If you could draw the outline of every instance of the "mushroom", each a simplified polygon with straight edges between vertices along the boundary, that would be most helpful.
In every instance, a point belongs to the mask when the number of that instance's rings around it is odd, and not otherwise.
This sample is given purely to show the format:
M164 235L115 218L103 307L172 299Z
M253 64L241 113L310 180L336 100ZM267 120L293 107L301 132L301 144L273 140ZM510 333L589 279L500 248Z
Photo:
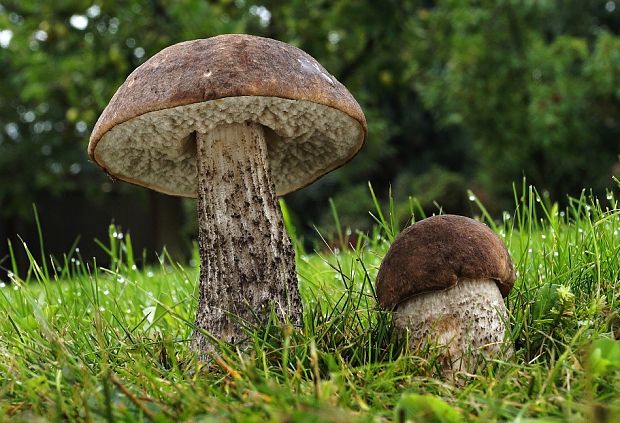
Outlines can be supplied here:
M239 343L245 339L244 324L264 324L272 308L280 318L299 325L301 309L293 248L284 228L277 197L302 188L351 159L361 148L366 138L367 126L362 110L350 93L312 57L298 48L275 40L248 35L231 34L179 43L162 50L133 71L112 98L94 127L88 148L89 157L112 177L168 194L198 198L199 244L201 264L199 294L193 347L203 358L212 346L204 331L226 342Z
M450 375L454 371L473 373L484 359L498 356L503 347L507 310L503 301L514 284L515 273L509 253L500 238L485 225L467 217L452 215L439 215L422 220L405 229L394 241L381 264L376 281L376 292L379 304L387 310L394 310L394 324L399 333L408 335L411 348L417 349L430 342L439 345L439 361L444 375Z

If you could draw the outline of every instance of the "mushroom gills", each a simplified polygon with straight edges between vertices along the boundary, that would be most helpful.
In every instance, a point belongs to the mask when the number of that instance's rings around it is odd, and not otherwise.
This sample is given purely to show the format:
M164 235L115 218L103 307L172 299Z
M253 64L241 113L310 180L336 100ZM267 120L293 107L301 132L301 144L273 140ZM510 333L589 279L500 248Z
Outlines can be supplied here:
M400 333L408 335L410 348L418 349L429 343L439 348L439 360L445 375L455 371L462 371L468 373L474 373L479 365L486 359L500 355L504 347L505 325L508 314L500 292L495 281L491 279L463 279L450 289L419 294L399 303L394 313L394 323Z

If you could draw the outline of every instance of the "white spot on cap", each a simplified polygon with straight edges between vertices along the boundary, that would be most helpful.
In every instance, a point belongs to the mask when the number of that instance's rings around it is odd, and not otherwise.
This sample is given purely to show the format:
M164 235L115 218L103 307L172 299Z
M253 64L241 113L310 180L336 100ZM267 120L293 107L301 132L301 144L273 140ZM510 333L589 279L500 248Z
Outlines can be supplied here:
M325 72L321 69L317 63L313 62L303 59L297 59L301 66L301 71L307 73L318 74L325 79L333 86L334 83L330 75Z

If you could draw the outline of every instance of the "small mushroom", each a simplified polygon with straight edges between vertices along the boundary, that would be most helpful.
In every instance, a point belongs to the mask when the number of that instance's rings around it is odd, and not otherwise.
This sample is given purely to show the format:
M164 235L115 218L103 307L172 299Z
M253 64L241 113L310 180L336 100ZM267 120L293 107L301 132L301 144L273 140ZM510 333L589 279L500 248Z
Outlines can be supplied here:
M467 217L452 215L440 215L421 220L403 231L394 241L381 264L376 281L376 291L379 303L383 308L394 311L394 325L401 334L408 333L411 348L416 349L429 342L441 347L439 358L444 375L449 375L456 371L473 373L484 358L496 357L502 351L507 317L507 310L503 301L514 284L515 273L509 253L500 238L485 225Z
M230 34L176 44L161 51L132 72L115 94L94 127L88 149L90 157L112 177L172 195L198 197L199 245L201 262L200 283L194 347L203 356L211 347L202 329L226 342L242 342L245 337L241 322L264 324L272 307L280 317L296 324L300 321L301 309L293 248L282 223L277 197L301 188L348 161L360 150L366 138L367 126L362 110L350 93L313 58L299 49L279 41L248 35Z

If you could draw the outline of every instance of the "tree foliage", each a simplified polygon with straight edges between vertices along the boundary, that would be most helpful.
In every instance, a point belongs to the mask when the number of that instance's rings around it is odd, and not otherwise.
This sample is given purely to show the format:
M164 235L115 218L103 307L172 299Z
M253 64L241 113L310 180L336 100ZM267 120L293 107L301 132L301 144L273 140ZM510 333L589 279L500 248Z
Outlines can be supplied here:
M122 184L113 184L87 160L85 152L88 136L101 110L130 71L165 46L184 40L236 31L278 38L308 51L349 88L365 110L369 124L369 143L354 161L290 198L291 205L304 222L320 222L330 211L307 206L325 203L329 195L346 216L345 223L364 224L367 180L383 193L390 183L399 189L394 196L403 202L409 194L451 206L453 211L463 211L464 188L471 187L500 209L509 201L511 182L525 176L558 199L589 186L599 191L610 184L610 175L618 172L620 121L620 12L613 1L583 1L483 0L398 1L296 0L289 1L115 0L13 0L0 2L0 214L24 214L41 192L58 194L75 189L93 197L109 191L136 189Z

